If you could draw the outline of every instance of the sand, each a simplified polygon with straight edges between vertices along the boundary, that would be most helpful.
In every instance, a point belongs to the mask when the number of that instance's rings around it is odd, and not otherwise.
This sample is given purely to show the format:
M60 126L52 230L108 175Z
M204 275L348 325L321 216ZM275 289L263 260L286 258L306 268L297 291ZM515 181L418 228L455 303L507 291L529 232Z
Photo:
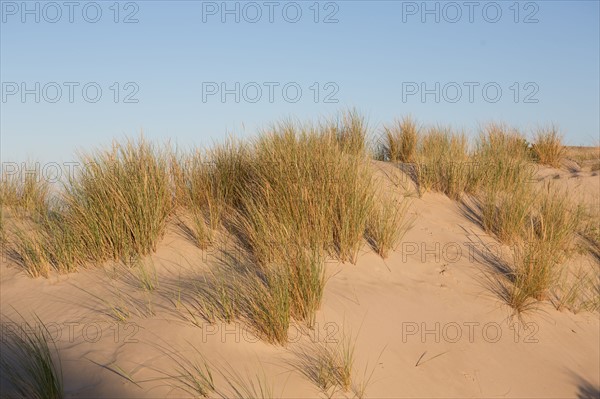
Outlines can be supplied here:
M67 397L146 398L187 397L162 378L160 372L174 373L173 361L165 354L174 349L191 359L196 358L192 345L209 361L244 375L263 375L273 385L275 397L323 397L323 393L293 366L297 360L294 351L312 342L332 342L348 335L355 338L355 379L358 383L373 374L366 391L366 397L479 398L591 398L600 396L600 325L598 313L559 311L547 301L538 310L519 319L490 290L485 277L488 267L476 251L486 243L494 245L496 241L465 215L460 204L439 194L430 193L414 199L412 211L417 217L401 246L384 261L365 244L356 265L327 263L329 278L314 330L303 335L301 326L291 326L289 347L274 346L256 339L242 322L192 325L182 309L176 309L172 301L174 283L197 270L209 270L216 254L197 248L172 224L156 252L149 258L159 277L159 287L150 294L138 288L136 281L112 272L110 267L85 270L73 274L32 279L24 274L11 260L3 257L0 267L0 300L3 315L15 318L17 311L28 318L34 311L54 334L62 363ZM600 176L585 170L577 172L542 168L538 171L539 185L550 179L592 206L599 206ZM386 165L375 163L388 184L411 184L405 176ZM115 320L109 308L116 303L132 313L124 323ZM588 255L580 255L569 261L575 266L582 265L598 269L598 264ZM226 390L224 378L215 372L215 384ZM337 392L334 396L352 397L352 393ZM496 245L505 256L507 248ZM133 382L118 374L126 374Z

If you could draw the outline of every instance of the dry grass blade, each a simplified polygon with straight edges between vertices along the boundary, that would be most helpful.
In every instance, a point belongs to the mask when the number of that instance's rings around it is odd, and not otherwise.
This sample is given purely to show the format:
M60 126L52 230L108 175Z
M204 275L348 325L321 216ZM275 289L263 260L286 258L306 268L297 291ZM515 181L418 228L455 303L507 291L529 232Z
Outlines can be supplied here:
M266 399L275 398L274 392L274 388L268 380L263 370L259 373L251 375L246 370L246 375L243 375L232 368L231 365L227 365L219 369L219 373L223 376L228 386L228 390L218 390L218 394L223 398L256 399Z
M193 356L185 356L181 353L173 351L168 352L169 357L175 364L171 371L162 373L171 381L174 382L177 387L194 397L207 397L215 391L215 385L213 379L213 373L209 364L204 358L196 347L193 347Z
M550 299L557 310L568 309L574 313L578 313L582 311L594 312L600 310L600 277L592 271L580 269L577 273L570 273L566 269L561 275L558 282L552 290Z
M15 328L3 337L3 348L0 354L0 364L3 377L7 379L11 386L9 397L24 399L60 399L64 398L63 385L63 378L61 364L56 347L46 326L36 315L34 324L25 321L22 316L20 321L9 320L1 323Z
M303 344L291 349L295 359L290 361L290 365L318 387L324 393L329 394L338 390L347 391L352 387L353 377L355 340L345 334L339 342L332 343L312 342Z

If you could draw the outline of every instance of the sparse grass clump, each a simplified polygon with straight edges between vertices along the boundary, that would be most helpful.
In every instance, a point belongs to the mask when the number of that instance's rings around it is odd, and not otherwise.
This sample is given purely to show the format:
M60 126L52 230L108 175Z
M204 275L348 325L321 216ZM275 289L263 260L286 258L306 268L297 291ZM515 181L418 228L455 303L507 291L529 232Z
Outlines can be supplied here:
M274 389L271 382L267 378L263 369L256 373L251 373L246 369L246 376L233 369L231 365L227 364L219 368L219 372L223 377L229 389L224 390L218 390L219 396L223 398L229 398L233 397L243 399L268 399L275 398Z
M200 325L197 315L211 323L222 321L229 323L237 319L243 320L250 328L256 336L270 343L281 345L285 345L288 339L288 331L291 320L303 321L311 327L316 312L320 306L325 284L325 276L324 263L318 252L300 248L288 248L289 255L286 261L270 263L266 265L258 265L249 260L253 257L242 249L239 249L239 258L228 258L218 265L210 279L199 276L186 277L176 302L177 306L185 310L191 323Z
M567 253L571 250L576 237L581 229L583 220L585 213L582 205L574 204L567 191L561 190L551 184L547 184L544 188L538 191L535 211L532 216L533 226L536 237L545 242L550 243L555 250Z
M331 121L325 124L324 130L333 136L337 142L341 151L345 153L360 156L366 155L367 149L367 124L364 118L355 108L341 113L338 117L336 121Z
M197 152L190 157L185 159L186 163L183 167L182 177L183 189L180 195L184 198L181 202L185 204L185 209L190 210L192 225L192 229L196 243L200 248L205 249L213 240L214 231L213 228L219 226L220 220L222 203L218 205L216 203L218 196L215 189L215 183L211 177L210 165L206 159L201 153Z
M379 150L380 158L387 161L394 162L413 163L415 160L419 136L419 128L416 122L410 116L397 121L392 126L385 126L382 139Z
M259 274L253 274L251 270L244 278L238 280L234 287L240 294L240 299L237 304L240 308L240 312L248 324L254 328L258 336L268 342L283 345L287 342L291 313L290 284L287 271L282 267L273 266Z
M314 384L323 392L330 395L339 390L346 392L351 388L353 382L354 372L354 361L355 341L349 336L344 335L339 341L334 343L322 342L314 342L309 344L305 344L292 349L295 359L290 363L294 368L300 372Z
M247 195L244 191L246 176L249 170L249 153L246 145L231 139L222 144L214 147L207 151L197 151L191 155L179 161L180 166L182 187L179 195L184 198L179 202L185 204L184 208L190 213L193 234L199 247L206 248L214 240L216 231L220 229L224 220L225 213L240 206L240 196Z
M8 163L3 166L0 177L0 243L8 241L15 229L6 227L12 227L13 223L6 223L7 219L11 219L19 224L47 211L50 200L50 185L48 180L42 175L39 163L28 162L28 163L15 164Z
M472 179L469 190L477 200L483 228L488 232L493 233L502 242L508 244L514 244L521 240L528 226L530 213L532 208L532 202L535 197L531 183L535 172L531 166L528 145L525 139L518 131L510 129L503 125L492 123L484 127L477 141L473 157Z
M137 282L142 289L147 292L152 292L156 290L159 285L159 281L156 269L154 264L150 259L147 263L143 260L138 260L135 265L131 265L134 266L125 271L125 273L130 273L130 276L133 277L133 281Z
M449 128L430 128L422 138L418 148L416 157L417 163L417 169L416 174L420 192L431 190L441 192L453 199L458 199L469 186L470 171L471 167L469 160L468 143L465 135L452 132Z
M558 269L562 263L563 259L559 251L556 251L549 243L531 236L531 240L523 242L514 249L514 261L513 290L511 297L511 306L518 311L522 311L530 299L541 300L547 299L548 290L555 283Z
M472 158L473 162L474 181L470 186L470 191L475 193L479 190L492 192L501 191L511 192L515 187L523 186L532 181L535 171L530 163L531 158L529 145L524 137L518 131L501 124L491 123L483 127L475 145L475 150Z
M427 191L435 191L443 193L452 199L459 200L464 193L471 194L486 192L491 195L501 191L508 191L531 180L534 172L530 164L531 157L528 143L521 134L502 125L493 123L484 127L473 149L469 145L467 138L464 134L455 132L448 128L434 127L428 128L424 134L420 133L412 119L406 119L392 128L386 128L384 143L380 145L379 157L384 160L397 160L415 164L411 172L421 194Z
M553 126L548 128L539 129L535 134L532 150L536 161L542 164L548 165L556 168L560 168L562 159L564 158L566 151L562 141L562 136L556 127Z
M43 230L27 231L29 232L19 231L16 232L13 247L18 256L21 263L27 273L32 277L37 277L42 276L47 277L52 267L48 257L48 251L45 246L44 234Z
M567 309L575 313L582 311L594 312L600 310L600 278L596 273L580 270L576 273L569 273L565 270L561 275L556 285L551 292L551 301L557 310Z
M13 330L3 334L2 343L3 347L0 353L0 368L2 376L7 380L11 387L9 397L24 399L60 399L64 398L62 369L60 359L55 345L50 339L50 334L43 322L37 316L33 324L22 320L18 321L2 320L3 324L10 325Z
M525 186L516 186L512 192L502 191L497 191L490 189L483 190L480 196L480 208L482 225L486 231L492 233L502 242L508 244L515 244L522 240L526 230L530 214L532 207L533 193L529 187Z
M290 248L290 256L288 261L282 265L288 276L290 295L290 312L292 317L297 320L304 321L310 326L312 326L314 317L321 304L326 280L323 255L317 249Z
M116 366L108 369L140 387L139 382L163 381L167 379L169 387L178 389L195 398L217 397L228 398L269 399L275 397L272 385L268 380L263 369L259 365L259 372L250 372L246 369L243 374L234 369L231 363L209 362L196 346L188 342L192 349L183 352L168 344L164 346L157 345L160 351L172 362L172 366L165 370L161 368L151 368L158 373L159 377L136 382L129 373ZM215 377L221 375L222 386L216 386Z
M372 214L368 222L366 232L366 237L374 249L382 258L386 258L389 254L389 252L394 250L404 235L410 227L411 221L407 215L410 205L409 199L404 197L399 200L394 198L388 193L379 192L377 199L376 204L373 208Z
M33 277L45 276L46 278L52 269L61 272L70 272L76 270L78 266L82 264L84 256L81 251L81 243L72 226L67 224L63 214L48 209L45 213L36 213L32 220L25 221L14 227L13 234L8 244L14 252L27 273Z
M571 251L583 219L583 207L572 204L566 192L562 192L549 184L542 189L537 189L531 184L534 180L535 172L530 163L532 150L523 137L518 132L501 125L491 124L485 127L478 140L473 157L476 161L475 177L471 190L477 201L477 208L482 226L487 231L493 234L502 242L513 246L513 267L508 276L509 284L502 297L517 311L521 312L535 306L535 301L547 299L551 289L556 286L561 267Z
M334 228L333 245L337 249L339 258L343 262L349 261L354 264L358 261L358 254L363 242L363 238L374 204L374 187L372 181L372 172L364 159L353 159L344 157L339 164L340 169L333 172L338 179L335 183L334 192L333 224Z
M172 348L163 348L163 352L173 361L174 366L169 369L169 372L161 371L159 372L175 384L178 388L194 397L207 397L216 390L214 382L212 368L196 347L192 346L192 354L199 359L192 358L190 355L186 356Z
M8 166L3 169L0 178L0 206L9 208L15 210L21 216L34 214L38 212L42 212L47 208L50 194L50 185L46 178L42 176L39 163L28 162L18 165L14 164L12 170L6 170Z
M248 254L244 254L242 259L228 259L217 267L210 279L203 276L186 276L175 299L176 306L187 313L186 319L200 327L202 318L212 324L218 321L230 323L237 319L244 321L255 336L271 344L284 345L288 339L288 330L293 313L292 311L293 291L290 280L290 270L283 266L277 265L261 268L248 261Z
M522 311L531 305L531 299L540 300L548 299L552 289L557 286L561 272L561 267L573 249L575 240L581 228L584 213L581 206L572 206L567 194L549 185L535 193L536 197L529 200L532 206L521 228L522 234L519 241L516 241L514 252L514 269L511 277L512 287L509 304L518 311Z

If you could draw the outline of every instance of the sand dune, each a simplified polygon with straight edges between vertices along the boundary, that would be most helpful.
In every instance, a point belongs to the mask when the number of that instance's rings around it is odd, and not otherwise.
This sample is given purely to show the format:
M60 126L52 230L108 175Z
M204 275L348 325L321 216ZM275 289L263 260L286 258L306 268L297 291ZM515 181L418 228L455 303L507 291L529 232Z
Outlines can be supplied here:
M60 353L67 397L111 397L128 398L187 397L160 373L177 373L171 350L193 359L198 357L192 346L226 375L265 376L276 397L322 397L324 393L299 370L301 350L317 343L333 346L347 336L355 339L355 384L368 379L367 397L424 397L591 398L600 395L600 324L597 313L558 311L546 300L536 312L518 317L490 291L486 277L489 267L479 253L485 243L496 243L476 222L465 216L463 206L441 194L427 193L413 200L414 223L399 247L384 261L365 244L355 265L327 262L328 285L312 331L295 324L290 329L287 347L268 344L257 338L242 321L209 323L201 320L194 326L184 308L177 307L176 287L210 269L219 256L216 250L199 250L172 221L156 252L144 261L156 269L158 287L150 293L139 289L138 281L110 268L90 269L66 275L52 274L48 279L27 277L10 257L0 262L2 314L18 320L16 313L27 316L35 312L53 333ZM600 176L590 171L571 172L543 167L538 173L539 180L550 179L597 208ZM391 165L373 161L382 184L415 186L409 178ZM573 267L592 264L598 270L591 256L583 253L569 260ZM125 321L118 321L111 306L130 313ZM228 389L224 376L215 371L215 385ZM333 396L354 396L340 391ZM12 326L4 323L5 332Z

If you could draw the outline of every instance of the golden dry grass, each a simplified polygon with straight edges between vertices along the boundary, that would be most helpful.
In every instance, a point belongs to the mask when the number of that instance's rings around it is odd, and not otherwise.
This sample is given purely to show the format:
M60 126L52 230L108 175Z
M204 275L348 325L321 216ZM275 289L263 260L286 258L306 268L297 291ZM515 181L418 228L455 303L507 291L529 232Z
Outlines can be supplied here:
M239 280L220 285L220 294L211 296L223 310L216 318L246 317L269 342L285 343L288 324L293 319L310 324L320 305L326 279L324 263L327 257L356 264L359 252L366 242L383 258L393 251L409 227L408 201L375 184L369 158L368 125L354 109L317 125L285 121L274 125L255 139L244 142L232 139L211 148L176 154L166 148L160 149L142 139L115 144L110 148L82 155L79 160L88 167L64 183L64 188L51 202L47 184L34 176L25 179L3 178L0 190L2 205L21 211L18 223L11 223L10 246L30 276L48 276L52 271L71 272L84 265L115 261L135 267L140 259L155 251L170 219L178 214L200 248L210 247L220 233L231 234L249 259L249 264L237 268ZM525 298L543 298L551 287L556 270L569 253L575 234L594 230L580 225L581 214L565 196L552 189L533 190L534 160L556 166L566 154L557 129L539 130L532 147L520 132L501 124L486 124L472 145L466 135L445 127L420 128L410 117L385 128L379 156L388 161L410 163L420 194L433 190L459 201L465 194L476 198L476 214L485 230L495 235L501 242L517 246L512 283ZM148 270L137 270L143 288L152 292L158 281ZM5 241L6 221L2 216L0 224ZM239 303L240 292L249 300Z

